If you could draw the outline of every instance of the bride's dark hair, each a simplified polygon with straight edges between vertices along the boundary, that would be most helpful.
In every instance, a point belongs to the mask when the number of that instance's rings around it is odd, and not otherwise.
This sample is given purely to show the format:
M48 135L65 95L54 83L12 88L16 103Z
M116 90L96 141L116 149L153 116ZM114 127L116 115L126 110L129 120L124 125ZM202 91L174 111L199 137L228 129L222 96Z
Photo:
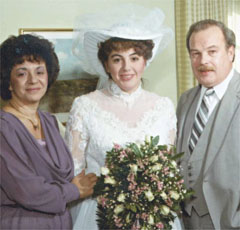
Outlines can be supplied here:
M133 40L114 37L103 42L99 43L98 57L102 64L105 69L105 64L108 59L109 56L112 51L124 51L133 48L138 55L143 57L146 61L150 59L152 56L152 50L154 46L154 44L152 40Z

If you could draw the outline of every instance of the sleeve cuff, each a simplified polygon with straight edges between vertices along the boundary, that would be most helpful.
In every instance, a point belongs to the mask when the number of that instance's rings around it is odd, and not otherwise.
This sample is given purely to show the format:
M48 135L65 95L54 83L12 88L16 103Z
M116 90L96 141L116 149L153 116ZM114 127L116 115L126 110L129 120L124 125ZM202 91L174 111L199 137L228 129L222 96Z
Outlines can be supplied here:
M66 203L68 203L78 199L80 199L80 194L78 189L77 186L73 185L75 184L69 183L67 184L65 184L64 187L64 191Z

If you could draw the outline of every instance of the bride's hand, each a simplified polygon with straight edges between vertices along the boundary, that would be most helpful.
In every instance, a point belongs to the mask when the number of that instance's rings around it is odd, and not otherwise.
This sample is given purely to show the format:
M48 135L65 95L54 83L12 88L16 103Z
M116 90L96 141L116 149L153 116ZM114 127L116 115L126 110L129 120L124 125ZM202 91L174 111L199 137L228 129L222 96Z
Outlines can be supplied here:
M96 183L97 179L96 175L93 173L85 174L85 170L84 169L81 173L74 177L71 183L75 184L78 188L80 194L80 198L86 198L92 195L93 193L93 188Z

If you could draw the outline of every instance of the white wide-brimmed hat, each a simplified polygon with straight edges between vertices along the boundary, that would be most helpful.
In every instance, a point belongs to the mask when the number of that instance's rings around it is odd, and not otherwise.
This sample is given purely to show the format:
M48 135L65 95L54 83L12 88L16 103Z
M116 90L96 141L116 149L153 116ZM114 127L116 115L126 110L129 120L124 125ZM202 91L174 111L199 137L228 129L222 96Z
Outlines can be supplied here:
M151 9L133 4L125 4L127 5L122 5L104 12L86 15L84 15L78 18L78 24L74 31L73 48L73 54L77 56L80 61L80 64L83 70L92 75L97 75L104 81L109 78L101 62L98 58L99 43L114 37L133 40L153 40L154 46L151 59L147 60L147 66L155 57L155 56L161 52L173 38L173 32L170 28L163 26L164 14L159 8L153 8Z

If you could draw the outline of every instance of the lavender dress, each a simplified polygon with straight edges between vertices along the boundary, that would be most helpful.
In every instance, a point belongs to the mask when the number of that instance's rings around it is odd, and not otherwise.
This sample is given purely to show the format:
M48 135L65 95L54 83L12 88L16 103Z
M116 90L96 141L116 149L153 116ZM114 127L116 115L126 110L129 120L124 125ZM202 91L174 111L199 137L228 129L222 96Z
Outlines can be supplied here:
M59 133L56 120L52 115L38 111L45 136L45 143L40 143L32 136L21 122L12 114L0 111L1 118L0 129L1 153L0 152L1 166L1 180L0 193L1 202L0 211L1 218L0 223L0 229L72 229L71 217L67 208L67 203L79 198L79 193L77 187L69 182L73 179L73 162L70 154L64 142Z

